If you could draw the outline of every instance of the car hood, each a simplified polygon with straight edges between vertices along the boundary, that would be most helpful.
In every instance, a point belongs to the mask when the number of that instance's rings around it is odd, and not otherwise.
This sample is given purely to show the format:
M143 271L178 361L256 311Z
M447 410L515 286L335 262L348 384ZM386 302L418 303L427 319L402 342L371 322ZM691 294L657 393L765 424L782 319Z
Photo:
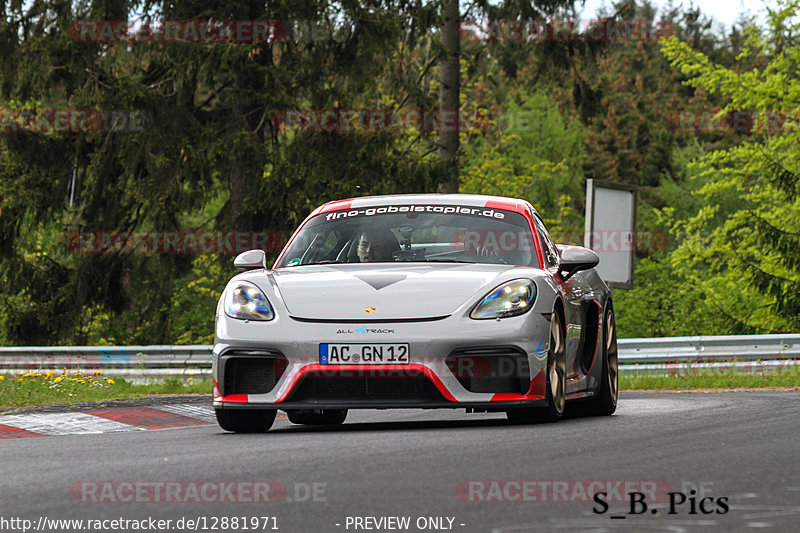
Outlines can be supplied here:
M494 286L491 282L513 267L506 265L444 263L440 264L409 265L379 264L372 265L354 264L291 267L270 272L272 285L292 316L296 318L326 320L389 320L430 318L450 315L466 303L472 304Z

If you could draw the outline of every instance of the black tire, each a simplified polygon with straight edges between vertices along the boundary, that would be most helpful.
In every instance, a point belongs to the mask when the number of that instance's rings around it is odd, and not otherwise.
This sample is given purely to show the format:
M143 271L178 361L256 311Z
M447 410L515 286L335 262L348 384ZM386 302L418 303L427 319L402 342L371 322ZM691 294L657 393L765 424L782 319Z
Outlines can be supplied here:
M268 431L273 424L276 416L276 410L234 409L216 409L215 412L218 424L223 430L240 433L262 433Z
M546 373L546 396L547 406L540 408L511 408L506 411L507 418L511 423L524 424L539 422L549 423L558 421L563 416L566 400L565 388L566 360L565 331L560 313L557 309L552 315L551 321L550 342Z
M597 416L609 416L615 412L618 399L618 352L616 327L613 309L609 306L605 313L603 323L603 368L598 395L590 402L590 414Z
M339 425L344 423L348 413L348 409L327 409L319 411L287 411L287 416L290 422L301 425Z

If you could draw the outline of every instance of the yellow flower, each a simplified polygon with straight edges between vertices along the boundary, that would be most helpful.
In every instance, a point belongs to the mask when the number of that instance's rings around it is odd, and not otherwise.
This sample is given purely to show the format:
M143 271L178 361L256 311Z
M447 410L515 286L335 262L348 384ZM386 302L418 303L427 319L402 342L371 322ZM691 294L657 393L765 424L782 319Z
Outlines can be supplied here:
M53 381L54 383L58 383L62 381L62 377L58 376L60 377L55 378Z
M0 381L5 379L5 376L1 375L0 376Z
M114 384L114 380L113 379L109 379L107 382L108 384L112 384L112 385Z

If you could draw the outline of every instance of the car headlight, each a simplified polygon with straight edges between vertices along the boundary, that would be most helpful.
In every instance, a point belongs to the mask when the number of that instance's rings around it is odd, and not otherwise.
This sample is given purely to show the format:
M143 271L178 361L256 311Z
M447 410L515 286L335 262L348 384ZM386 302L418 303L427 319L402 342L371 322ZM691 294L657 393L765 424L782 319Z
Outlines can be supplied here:
M475 306L469 316L474 319L489 319L509 317L523 314L531 308L536 296L536 286L532 280L526 279L517 279L502 284L488 294Z
M251 320L268 321L274 319L274 313L266 297L260 289L251 283L244 282L240 282L228 289L225 298L225 314L233 318Z

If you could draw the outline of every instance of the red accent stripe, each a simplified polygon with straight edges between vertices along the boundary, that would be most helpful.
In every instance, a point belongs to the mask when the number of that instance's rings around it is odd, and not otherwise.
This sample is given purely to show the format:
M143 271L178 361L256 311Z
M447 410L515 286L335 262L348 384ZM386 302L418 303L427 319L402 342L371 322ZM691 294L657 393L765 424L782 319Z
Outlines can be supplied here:
M321 209L318 214L328 213L333 211L344 210L350 209L351 203L355 199L351 198L343 200L331 202L324 205Z
M87 414L147 429L159 429L175 427L197 426L202 425L209 425L208 422L178 414L151 408L115 408L103 410L89 411L85 414Z
M42 437L46 435L11 426L0 424L0 439L11 438L36 437Z
M531 231L533 235L537 256L538 261L542 269L545 269L543 250L543 244L540 240L535 224L531 215L526 211L524 214L525 218L527 219L530 226ZM561 277L555 276L558 281Z
M244 394L233 394L214 398L214 401L220 402L237 403L249 403L248 399L248 395Z
M439 391L448 401L457 402L455 398L444 385L437 375L427 366L420 364L396 365L330 365L312 364L304 367L294 376L289 386L281 397L275 402L278 403L284 401L294 388L301 377L310 372L355 371L396 371L409 370L422 372L430 379Z
M218 401L220 399L221 395L219 389L217 380L214 378L212 378L212 396L214 401Z
M223 396L220 393L218 383L216 379L212 378L213 393L213 401L218 402L243 403L248 403L247 395L241 394L234 394Z
M493 402L529 400L540 400L545 398L545 388L546 384L545 371L541 369L531 381L529 390L525 395L514 393L497 393L492 396L491 401Z
M531 382L531 387L528 392L529 396L531 394L544 398L546 397L546 385L547 381L546 376L546 370L544 369L537 374Z
M485 205L486 208L493 209L506 210L524 214L526 210L521 208L518 201L514 199L499 199L488 200Z
M490 400L493 402L515 401L530 400L538 400L544 398L537 395L524 395L516 393L495 393Z

